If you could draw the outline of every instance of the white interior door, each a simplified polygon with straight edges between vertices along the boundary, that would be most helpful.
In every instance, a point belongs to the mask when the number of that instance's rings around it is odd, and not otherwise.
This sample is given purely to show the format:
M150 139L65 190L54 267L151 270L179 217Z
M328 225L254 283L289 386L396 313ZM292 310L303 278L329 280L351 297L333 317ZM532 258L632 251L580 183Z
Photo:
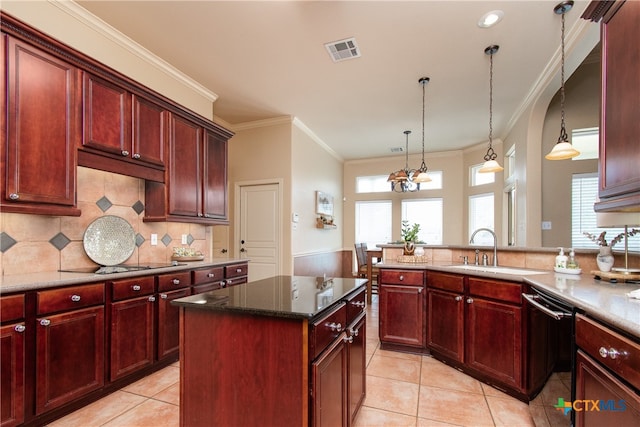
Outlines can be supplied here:
M270 184L246 185L240 185L239 209L240 213L238 239L239 257L250 258L248 280L252 281L277 275L281 272L280 259L281 240L280 221L281 213L279 183L268 183Z

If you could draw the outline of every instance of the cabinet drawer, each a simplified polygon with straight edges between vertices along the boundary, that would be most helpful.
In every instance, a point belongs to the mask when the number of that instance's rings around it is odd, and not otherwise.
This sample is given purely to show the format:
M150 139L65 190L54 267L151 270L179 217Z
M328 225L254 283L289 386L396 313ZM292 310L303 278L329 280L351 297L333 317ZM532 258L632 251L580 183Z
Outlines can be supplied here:
M247 277L245 276L243 277L227 279L224 282L224 286L233 286L245 283L247 283Z
M436 288L453 292L462 293L464 292L464 276L441 273L427 272L427 285L432 288Z
M172 290L181 288L186 287L191 285L191 272L178 272L180 273L168 274L158 276L158 290L159 292Z
M224 276L224 267L214 267L192 271L192 282L194 286L197 285L223 280Z
M356 320L361 313L364 312L366 305L365 301L366 287L362 287L364 288L346 300L347 306L347 319L346 324L349 325L355 320Z
M155 289L154 284L154 276L143 277L112 282L112 300L115 301L137 297L154 293Z
M640 344L629 339L623 336L603 325L582 315L578 314L576 317L576 344L597 361L610 369L615 373L633 385L636 389L640 389Z
M195 286L192 289L192 293L193 295L211 291L216 290L221 288L221 286L220 282L213 282L215 283L211 283Z
M380 269L380 283L390 284L407 285L423 286L424 282L425 272L423 271L396 270Z
M480 296L504 302L510 302L518 304L521 304L522 296L522 288L521 284L508 282L485 279L474 277L469 277L468 281L469 291L470 295Z
M7 322L19 319L24 318L24 294L15 295L7 296L0 298L0 322Z
M339 305L321 318L313 322L310 327L309 340L309 353L311 358L314 359L338 337L343 330L347 328L346 319L346 303L340 303Z
M230 278L242 276L246 276L248 272L248 264L246 263L239 263L241 264L236 264L225 266L225 276L226 278Z
M104 283L87 285L63 288L54 290L41 291L37 292L37 314L41 315L65 310L76 309L104 303L105 299L104 290Z

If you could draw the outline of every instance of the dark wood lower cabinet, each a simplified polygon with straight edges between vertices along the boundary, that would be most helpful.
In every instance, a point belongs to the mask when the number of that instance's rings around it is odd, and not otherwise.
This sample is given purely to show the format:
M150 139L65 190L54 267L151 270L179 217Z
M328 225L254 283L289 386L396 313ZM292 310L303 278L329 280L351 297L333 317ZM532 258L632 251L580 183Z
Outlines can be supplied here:
M104 385L104 306L98 306L37 318L36 330L36 414L40 414L78 398Z
M313 426L321 427L347 426L348 414L348 407L343 403L347 401L347 371L348 351L346 341L347 337L344 333L339 335L332 345L317 359L312 364L312 385L313 413Z
M348 345L348 379L349 425L353 425L359 409L364 401L366 394L366 364L367 360L366 353L366 318L364 314L359 318L349 327L352 340Z
M430 348L439 352L455 361L463 362L464 358L464 311L465 305L463 296L459 293L450 292L436 289L428 289L428 310L427 335L428 339L427 344Z
M24 360L25 356L24 327L24 323L16 323L0 327L0 362L1 360L0 381L1 384L0 393L1 398L0 427L11 427L19 425L24 421L24 379L25 373Z
M116 302L111 305L110 371L110 380L113 381L145 367L150 366L154 363L154 318L155 296L143 296L138 298Z
M173 356L177 356L179 349L179 307L172 305L170 301L187 296L191 294L191 288L185 288L180 290L159 293L157 332L158 337L157 348L157 356L158 360Z
M379 288L380 298L379 303L380 317L379 332L381 342L404 345L419 348L424 348L425 340L425 307L424 288L420 286L410 286L388 285L383 282Z

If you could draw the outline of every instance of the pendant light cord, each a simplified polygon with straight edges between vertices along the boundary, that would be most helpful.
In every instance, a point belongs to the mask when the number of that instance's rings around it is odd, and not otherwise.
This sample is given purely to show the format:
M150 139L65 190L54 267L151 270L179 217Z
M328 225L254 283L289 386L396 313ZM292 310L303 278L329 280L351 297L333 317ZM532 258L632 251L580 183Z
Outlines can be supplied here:
M559 138L557 143L564 142L568 142L568 136L566 132L565 123L565 79L565 13L561 13L561 82L560 95L561 117L561 129Z

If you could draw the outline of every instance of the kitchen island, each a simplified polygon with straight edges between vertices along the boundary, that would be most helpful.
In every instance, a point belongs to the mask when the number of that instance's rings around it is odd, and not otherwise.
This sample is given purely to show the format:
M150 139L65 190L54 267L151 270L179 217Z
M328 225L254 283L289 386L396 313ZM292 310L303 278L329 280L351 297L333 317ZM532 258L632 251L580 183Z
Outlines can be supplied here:
M346 425L354 419L365 395L365 280L298 276L278 276L184 298L172 302L180 308L181 426L234 425L292 426L321 425L331 426Z

